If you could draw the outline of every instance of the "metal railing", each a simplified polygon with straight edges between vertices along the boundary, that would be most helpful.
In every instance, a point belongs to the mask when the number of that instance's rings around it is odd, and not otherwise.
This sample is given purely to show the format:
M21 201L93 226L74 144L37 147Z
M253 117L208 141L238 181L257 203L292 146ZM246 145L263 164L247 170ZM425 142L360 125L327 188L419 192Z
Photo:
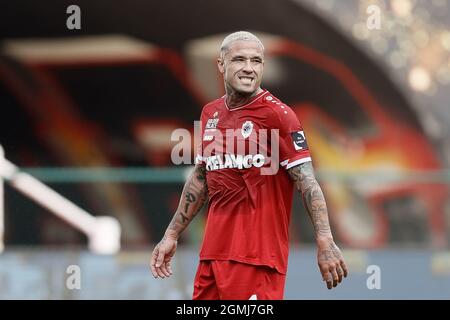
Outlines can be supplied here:
M7 182L14 188L47 209L54 214L85 234L89 240L89 247L93 252L101 254L110 254L117 253L120 248L120 226L118 222L115 218L108 216L94 216L87 212L43 183L31 174L23 171L5 158L3 149L0 145L0 253L4 248L4 198L3 181Z
M31 167L23 168L22 170L42 181L52 183L70 183L93 182L137 183L183 183L191 171L193 166L185 165L175 167L160 167L156 168L144 167L119 167L115 168L93 167L88 168L60 167ZM358 170L346 171L326 170L316 169L316 177L320 180L347 182L366 180L376 183L397 182L426 183L439 183L450 184L450 169L438 170L428 170L424 171L412 170L395 171L391 170Z
M161 205L157 209L154 202L150 204L147 196L148 188L145 184L149 184L158 195L153 201L159 201L170 190L178 192L188 176L193 169L193 165L182 165L174 167L91 167L87 168L77 167L36 167L18 168L0 155L1 162L0 169L0 250L3 243L4 200L3 180L35 201L86 234L89 239L90 246L95 251L95 239L108 239L115 231L113 225L119 223L115 220L110 220L111 226L102 231L102 221L103 217L95 217L43 184L43 182L57 187L73 184L88 184L90 188L98 183L136 184L137 195L144 205L148 205L146 210L159 213L151 217L151 223L159 224L164 223L161 214L166 208ZM450 190L450 170L416 171L394 168L396 169L343 171L316 169L316 176L320 182L329 183L330 188L327 193L328 198L337 202L343 199L348 202L339 203L340 208L333 211L337 220L342 221L352 219L352 230L370 223L374 234L386 234L385 224L389 223L389 211L381 213L373 208L360 207L361 200L368 205L368 197L375 191L392 190L393 186L412 186L422 184L430 185L431 190L428 194L427 203L435 201L429 197L435 188L442 194L442 189ZM394 203L395 207L389 203L397 216L404 212L409 212L412 219L420 219L410 225L418 225L421 219L435 219L437 213L444 223L448 220L450 207L443 206L432 214L429 207L423 206L423 198L416 202L419 206L416 213L422 210L419 216L412 215L410 206L416 203L404 198L403 192L398 202ZM437 226L428 222L428 234L435 235ZM124 244L127 243L125 235L135 232L123 225ZM110 251L118 250L119 245L119 239L109 241L117 244ZM132 209L137 198L131 198L130 205ZM112 201L108 210L113 210L116 202ZM444 201L450 205L450 193ZM354 234L345 228L344 234ZM333 200L332 191L336 192ZM159 186L165 186L160 191ZM68 196L72 198L75 192ZM440 231L446 234L450 231ZM107 232L101 236L95 235ZM415 193L410 197L417 197ZM404 205L399 209L400 204Z

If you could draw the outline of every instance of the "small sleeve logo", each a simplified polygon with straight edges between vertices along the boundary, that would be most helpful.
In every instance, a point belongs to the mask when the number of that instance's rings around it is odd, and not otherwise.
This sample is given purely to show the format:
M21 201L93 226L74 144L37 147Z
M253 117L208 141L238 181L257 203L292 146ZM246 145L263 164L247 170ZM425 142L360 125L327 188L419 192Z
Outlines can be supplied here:
M293 142L295 150L304 150L308 149L307 143L306 140L304 133L304 131L298 131L296 132L292 132L291 135Z

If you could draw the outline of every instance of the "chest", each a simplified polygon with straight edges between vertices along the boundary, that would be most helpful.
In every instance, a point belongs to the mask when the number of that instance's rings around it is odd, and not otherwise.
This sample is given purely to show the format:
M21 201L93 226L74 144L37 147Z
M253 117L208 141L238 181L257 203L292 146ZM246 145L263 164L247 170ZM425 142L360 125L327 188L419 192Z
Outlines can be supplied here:
M212 112L204 122L203 129L202 143L204 150L210 150L210 154L227 153L240 154L244 155L249 154L256 154L261 150L266 150L270 145L270 141L273 136L272 132L273 126L269 115L261 109L244 109L232 111L223 110Z

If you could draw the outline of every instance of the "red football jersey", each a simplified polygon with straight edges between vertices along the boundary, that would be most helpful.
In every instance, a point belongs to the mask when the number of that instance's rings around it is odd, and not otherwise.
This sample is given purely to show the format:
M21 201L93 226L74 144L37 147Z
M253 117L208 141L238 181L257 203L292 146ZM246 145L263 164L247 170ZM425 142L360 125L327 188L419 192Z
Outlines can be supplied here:
M200 260L233 260L239 262L272 267L282 274L286 274L287 268L289 244L289 227L292 205L293 183L285 170L297 165L311 160L302 126L292 109L265 90L244 105L230 110L226 104L225 96L209 103L203 108L201 116L201 143L196 160L205 164L209 201L206 226L200 254Z

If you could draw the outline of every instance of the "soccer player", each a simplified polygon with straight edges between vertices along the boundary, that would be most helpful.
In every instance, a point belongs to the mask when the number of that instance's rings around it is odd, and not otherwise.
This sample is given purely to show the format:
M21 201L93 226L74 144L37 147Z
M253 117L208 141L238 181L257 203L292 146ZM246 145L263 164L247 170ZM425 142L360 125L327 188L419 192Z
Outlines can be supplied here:
M256 36L248 32L241 31L230 34L223 40L217 62L219 71L223 76L226 94L222 97L209 103L203 108L201 116L202 141L194 170L185 184L178 208L162 239L156 246L152 254L150 266L154 277L168 278L172 273L171 260L176 250L178 237L209 199L204 238L200 252L200 260L194 282L193 299L283 299L289 252L289 227L294 187L300 193L314 228L317 245L317 258L320 271L328 289L336 287L348 273L341 251L334 242L329 223L327 208L322 190L315 178L310 155L302 127L294 112L272 94L260 87L264 65L264 46ZM275 163L277 153L280 167L271 174L263 174L262 170ZM275 129L278 135L266 134L268 142L264 143L261 132L265 129L268 133Z

